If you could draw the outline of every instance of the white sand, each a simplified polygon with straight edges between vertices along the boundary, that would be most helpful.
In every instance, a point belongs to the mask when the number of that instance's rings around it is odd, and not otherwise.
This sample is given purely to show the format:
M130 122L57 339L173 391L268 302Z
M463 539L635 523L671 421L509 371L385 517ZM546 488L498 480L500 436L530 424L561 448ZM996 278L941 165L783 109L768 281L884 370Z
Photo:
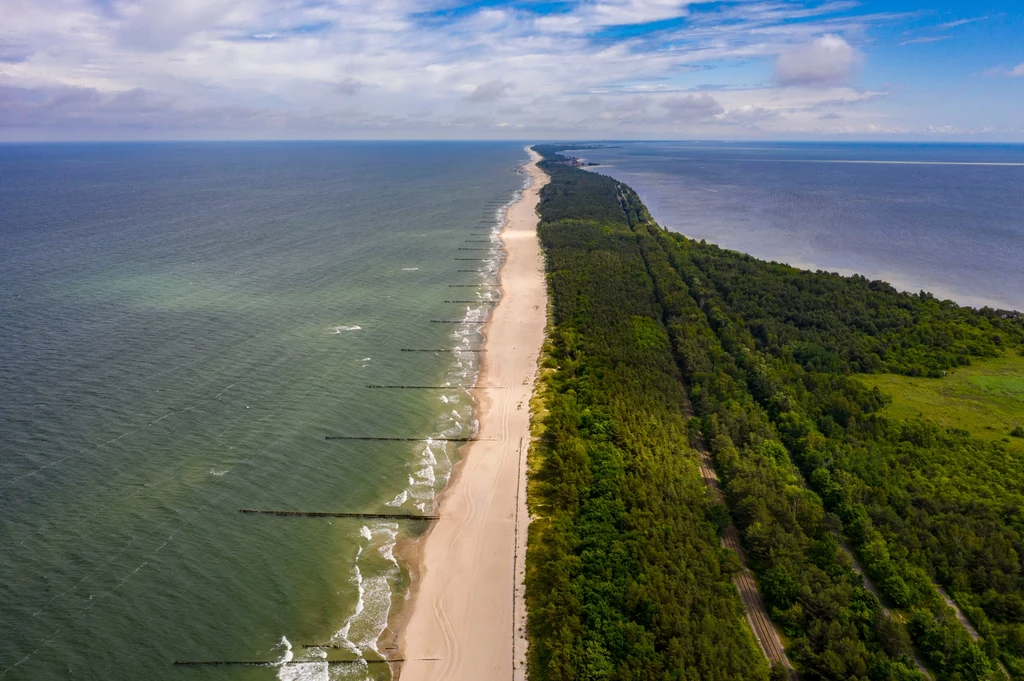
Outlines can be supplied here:
M400 628L399 647L406 662L401 665L401 681L497 681L525 679L524 662L526 646L522 630L525 624L522 588L527 523L526 496L526 450L530 439L529 408L546 321L546 291L541 250L536 234L538 193L549 177L534 165L540 156L529 149L533 162L525 166L534 183L509 210L507 223L501 234L507 257L500 273L502 296L485 329L486 336L479 385L501 387L477 390L480 440L463 449L464 460L441 498L440 517L421 545L411 613Z

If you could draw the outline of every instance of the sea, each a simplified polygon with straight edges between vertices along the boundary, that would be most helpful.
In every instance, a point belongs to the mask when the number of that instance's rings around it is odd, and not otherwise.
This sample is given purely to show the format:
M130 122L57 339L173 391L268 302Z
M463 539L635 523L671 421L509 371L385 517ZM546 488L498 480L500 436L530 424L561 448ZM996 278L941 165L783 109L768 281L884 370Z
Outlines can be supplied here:
M601 165L589 169L620 179L636 190L657 221L666 228L734 250L807 269L862 275L890 282L899 289L913 292L926 291L965 305L1024 310L1024 145L967 144L775 143L745 142L608 142L603 147L564 152Z
M482 324L498 296L499 228L526 181L522 143L279 143L39 144L0 147L0 680L207 680L388 679L395 641L387 621L408 598L409 575L395 555L396 542L423 533L425 521L405 518L315 517L240 513L240 509L392 515L430 515L465 439L477 429L469 386L477 379Z

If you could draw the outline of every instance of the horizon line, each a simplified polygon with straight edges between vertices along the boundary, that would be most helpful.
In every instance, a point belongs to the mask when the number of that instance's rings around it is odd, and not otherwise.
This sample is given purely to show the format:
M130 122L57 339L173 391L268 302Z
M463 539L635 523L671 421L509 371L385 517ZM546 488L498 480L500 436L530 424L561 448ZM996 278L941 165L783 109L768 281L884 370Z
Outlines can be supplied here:
M693 143L702 144L713 143L730 145L743 143L790 144L875 144L884 145L911 144L934 145L1007 146L1024 146L1024 140L995 140L975 141L955 139L951 140L919 139L886 140L872 139L797 139L789 138L755 139L641 138L424 138L417 137L401 138L282 138L183 138L179 139L151 138L124 139L110 138L89 139L15 140L0 139L0 146L60 144L122 144L229 143L370 143L516 143L539 144L598 143Z

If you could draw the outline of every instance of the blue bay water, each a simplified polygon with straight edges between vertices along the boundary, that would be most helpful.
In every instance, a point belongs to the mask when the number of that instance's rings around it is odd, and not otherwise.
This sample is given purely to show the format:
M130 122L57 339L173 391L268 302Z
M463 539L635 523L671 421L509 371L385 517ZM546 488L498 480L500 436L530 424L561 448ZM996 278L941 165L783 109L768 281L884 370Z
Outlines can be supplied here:
M1024 145L999 145L639 142L611 143L614 148L581 150L574 154L607 166L595 170L626 182L637 191L661 226L762 258L806 268L862 274L872 279L883 279L906 291L924 290L971 305L1024 310Z
M392 641L385 622L404 597L407 579L392 555L397 536L418 529L384 521L290 518L239 514L241 508L358 512L430 512L458 451L438 439L470 436L475 428L469 393L456 388L474 381L485 304L446 302L495 298L500 252L494 234L503 207L522 186L522 145L507 143L262 143L258 144L0 145L0 563L0 679L160 679L387 678L387 666L305 664L271 668L174 668L174 660L380 659ZM428 442L326 441L328 435L434 438ZM369 384L450 385L446 390L370 390ZM403 348L462 349L458 352L401 352ZM338 648L303 648L326 642Z

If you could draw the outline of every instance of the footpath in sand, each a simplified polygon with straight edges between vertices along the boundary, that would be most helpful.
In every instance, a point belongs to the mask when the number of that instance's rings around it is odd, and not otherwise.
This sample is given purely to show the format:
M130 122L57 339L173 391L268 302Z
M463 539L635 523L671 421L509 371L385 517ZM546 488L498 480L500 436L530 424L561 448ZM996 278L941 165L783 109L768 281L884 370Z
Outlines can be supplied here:
M465 446L462 462L440 500L440 518L422 542L411 613L401 630L398 644L406 661L401 668L402 681L509 681L525 679L525 640L522 632L525 622L522 588L528 517L526 506L526 452L530 439L529 408L546 322L546 290L542 255L537 235L539 190L549 179L535 164L541 157L530 149L532 161L525 168L534 181L509 211L501 237L507 256L500 273L502 297L485 328L485 342L477 398L480 440Z

